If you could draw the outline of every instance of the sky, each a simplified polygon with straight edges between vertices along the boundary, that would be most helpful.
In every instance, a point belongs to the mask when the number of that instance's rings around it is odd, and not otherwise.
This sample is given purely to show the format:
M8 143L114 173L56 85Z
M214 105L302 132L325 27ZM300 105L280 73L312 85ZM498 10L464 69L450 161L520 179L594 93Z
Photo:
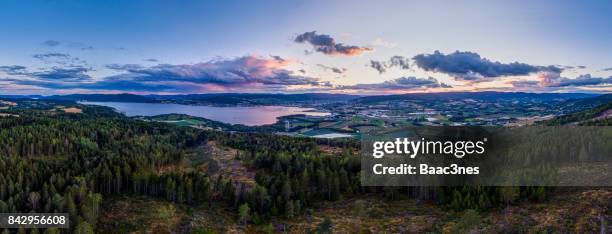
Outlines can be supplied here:
M571 92L608 93L612 90L612 2L608 1L377 1L167 1L145 0L140 1L0 0L0 94L132 93L137 94L173 94L235 92L262 93L297 93L312 92L378 94L426 92L477 91Z

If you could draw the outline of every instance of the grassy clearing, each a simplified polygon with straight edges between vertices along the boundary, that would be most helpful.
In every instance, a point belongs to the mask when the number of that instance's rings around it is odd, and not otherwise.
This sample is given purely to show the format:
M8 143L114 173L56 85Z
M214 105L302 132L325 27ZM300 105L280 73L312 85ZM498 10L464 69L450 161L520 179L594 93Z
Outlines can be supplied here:
M145 197L122 197L106 201L104 207L104 211L99 219L96 230L100 233L173 233L180 228L181 221L187 217L185 209L172 203L161 200Z
M2 105L11 106L17 106L18 104L14 102L2 100L0 100L0 104Z
M63 111L67 113L74 113L78 114L82 113L82 109L77 108L73 107L69 107L71 108L66 108L60 109Z
M379 197L371 196L335 202L327 202L321 203L309 214L304 214L290 220L276 220L278 224L284 224L289 233L301 233L305 230L316 230L317 226L327 217L333 222L333 231L339 233L455 233L459 232L486 233L540 233L544 232L561 233L567 232L586 233L599 233L603 219L606 230L612 230L612 189L606 188L565 193L559 193L548 201L540 203L525 203L492 210L486 212L464 211L459 212L444 210L435 204L427 203L419 203L413 199L401 199L393 201L389 201ZM365 212L361 213L356 210L358 200L364 203Z
M326 202L318 204L316 208L309 214L303 214L291 220L285 221L287 229L290 233L300 233L304 230L316 230L318 225L327 217L333 222L333 231L339 233L398 233L415 232L420 233L434 230L435 224L443 217L443 212L431 204L418 203L414 200L410 199L406 199L395 201L388 201L376 196L367 196L365 197L335 202ZM357 211L357 201L363 202L364 211Z
M229 178L238 184L243 184L249 187L255 184L255 171L249 168L240 160L236 158L245 153L229 147L222 146L213 141L209 141L206 145L201 146L190 159L194 167L205 172L210 175L213 179L220 175L221 175L225 178Z
M189 230L193 233L243 233L247 231L246 227L242 226L237 223L238 217L233 210L222 205L213 203L212 206L203 206L195 210L189 220Z
M19 115L10 114L6 113L0 113L0 117L19 117Z
M97 226L102 234L112 230L121 233L142 230L147 233L163 233L183 231L194 233L264 233L270 231L277 233L308 233L316 230L318 225L327 217L331 220L333 233L599 233L603 219L606 230L612 230L612 187L560 193L546 202L536 203L522 203L482 212L468 210L459 212L445 210L432 203L419 202L413 199L402 198L391 201L378 196L372 195L332 202L323 202L315 204L314 208L290 219L280 218L272 220L269 224L259 225L249 224L245 226L238 222L237 212L231 208L217 203L195 207L178 206L164 201L146 198L129 198L125 197L108 202Z

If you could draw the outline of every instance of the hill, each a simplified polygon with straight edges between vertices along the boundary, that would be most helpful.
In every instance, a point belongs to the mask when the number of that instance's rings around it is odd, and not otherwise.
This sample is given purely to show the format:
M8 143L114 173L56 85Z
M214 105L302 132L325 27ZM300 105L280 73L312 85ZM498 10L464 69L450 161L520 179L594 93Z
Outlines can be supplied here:
M153 102L154 100L145 96L123 93L125 94L82 94L60 95L56 95L45 97L43 99L60 100L83 101L102 102Z
M372 96L362 97L356 100L357 101L363 103L373 103L386 101L409 100L440 100L463 99L473 99L490 101L505 100L522 100L553 101L581 99L599 96L597 94L575 93L535 93L513 92L496 92L488 91L486 92L457 92L435 93L418 93L394 95Z
M301 104L321 104L352 101L363 103L372 103L388 101L407 100L420 100L424 101L433 100L440 101L458 99L470 99L490 101L506 100L547 102L552 101L564 101L567 105L582 106L586 104L577 100L592 98L597 98L601 104L610 101L611 95L603 95L580 93L533 93L511 92L448 92L446 93L419 93L392 95L364 96L343 94L315 93L292 94L268 93L254 94L256 93L221 93L199 94L171 95L152 95L118 94L78 94L45 96L25 96L5 95L0 97L24 98L81 101L112 102L158 102L203 105L278 105ZM586 101L586 103L594 103L594 101Z
M270 125L254 126L247 126L239 124L229 124L204 118L200 117L191 116L182 114L165 114L163 115L140 117L137 118L149 121L161 122L174 124L180 126L187 126L207 130L211 129L223 131L244 132L249 132L270 133L278 131L284 128L278 123Z
M610 102L596 107L573 113L557 117L553 119L542 122L543 125L553 126L569 124L608 126L612 124L611 118L612 114L612 102Z
M612 94L603 94L605 95L601 95L589 98L579 99L570 100L566 101L562 104L566 106L566 109L570 110L579 111L591 108L593 108L610 103L612 102Z
M54 100L88 101L101 102L131 102L148 103L152 102L175 103L193 105L219 105L223 106L244 105L281 105L304 104L314 104L342 102L354 99L360 97L353 95L316 93L294 94L265 94L231 93L217 93L213 94L197 94L175 95L145 95L123 94L84 94L56 95L38 98ZM22 98L28 98L26 95Z
M293 94L260 94L238 93L218 93L216 94L198 94L176 95L152 95L151 97L159 101L170 102L176 102L184 104L224 105L272 105L295 104L315 104L339 102L343 102L355 99L359 97L354 95L337 94L315 93Z

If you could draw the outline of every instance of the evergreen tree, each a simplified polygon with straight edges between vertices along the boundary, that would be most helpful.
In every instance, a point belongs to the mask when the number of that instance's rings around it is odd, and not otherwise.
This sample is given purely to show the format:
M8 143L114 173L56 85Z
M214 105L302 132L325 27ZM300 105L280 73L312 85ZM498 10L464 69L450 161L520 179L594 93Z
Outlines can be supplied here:
M248 205L249 204L243 203L245 204L240 205L239 209L239 213L240 221L243 225L246 225L250 217L250 209Z

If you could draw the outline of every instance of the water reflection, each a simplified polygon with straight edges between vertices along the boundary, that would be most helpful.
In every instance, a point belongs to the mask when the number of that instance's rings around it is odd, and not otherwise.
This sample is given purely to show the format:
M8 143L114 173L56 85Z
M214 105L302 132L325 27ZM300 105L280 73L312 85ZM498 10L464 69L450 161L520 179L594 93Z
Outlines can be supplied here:
M112 102L79 102L85 104L98 105L111 107L129 116L150 116L175 113L180 114L185 114L233 124L241 124L250 126L272 124L276 122L278 117L283 116L297 114L304 114L314 116L326 116L330 113L313 111L311 108L307 108L280 106L265 106L243 107L225 107L203 106L198 106L175 104L149 103L134 103Z

